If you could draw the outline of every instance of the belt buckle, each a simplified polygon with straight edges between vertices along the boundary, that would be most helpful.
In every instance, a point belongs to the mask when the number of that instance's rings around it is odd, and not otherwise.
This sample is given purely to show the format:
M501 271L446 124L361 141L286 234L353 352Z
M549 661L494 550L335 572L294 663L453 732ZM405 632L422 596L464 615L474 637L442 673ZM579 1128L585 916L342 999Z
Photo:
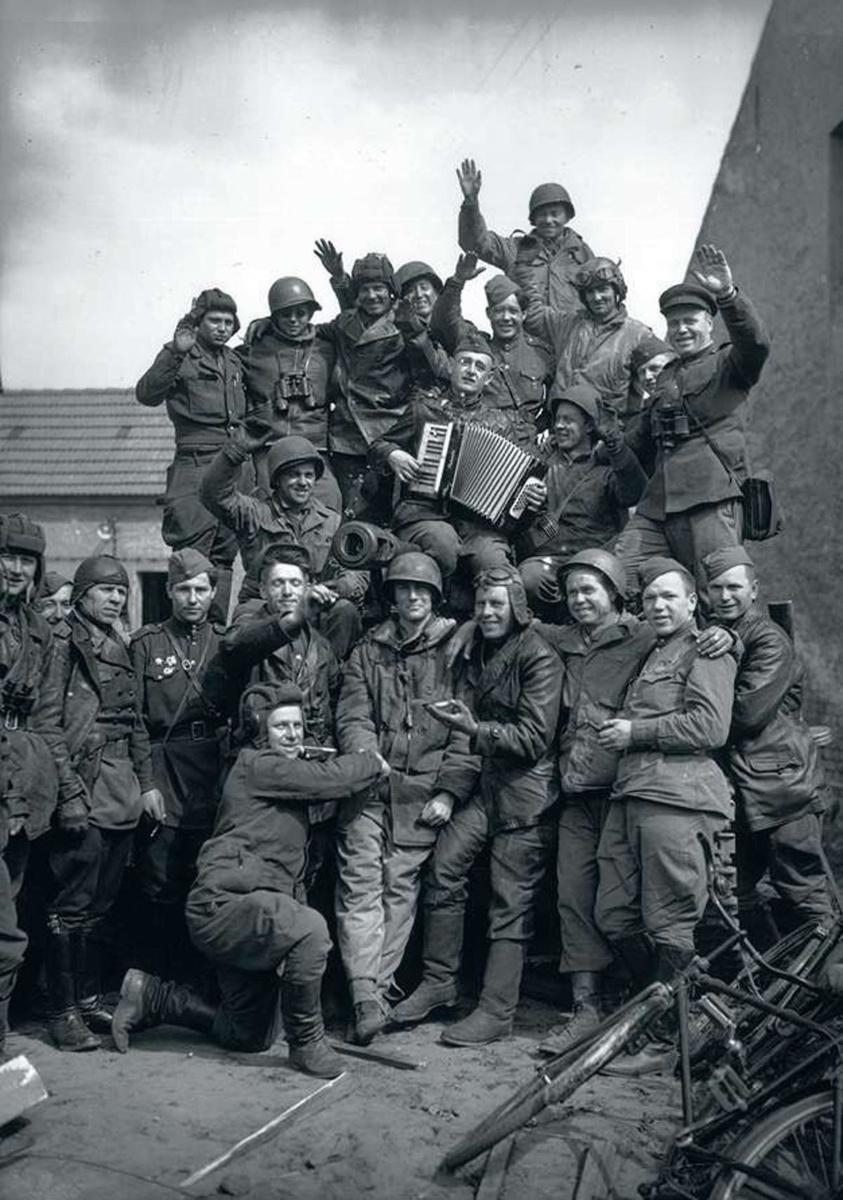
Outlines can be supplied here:
M16 731L19 727L19 718L17 712L6 711L4 715L3 726L7 731Z
M204 721L192 721L190 729L192 740L202 740L206 737L205 729L205 725Z

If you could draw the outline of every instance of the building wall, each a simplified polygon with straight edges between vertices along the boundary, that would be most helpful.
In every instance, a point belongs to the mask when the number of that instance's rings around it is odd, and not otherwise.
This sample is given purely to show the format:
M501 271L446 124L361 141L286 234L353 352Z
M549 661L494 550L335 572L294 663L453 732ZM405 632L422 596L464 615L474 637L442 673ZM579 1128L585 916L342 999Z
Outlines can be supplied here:
M700 231L700 241L716 243L726 251L738 282L755 302L773 337L773 352L753 397L751 449L754 467L772 466L787 516L787 527L775 540L754 546L766 599L793 598L798 643L809 669L808 716L836 727L837 745L825 755L834 787L843 791L843 643L839 597L843 510L843 210L843 136L832 136L843 120L843 5L839 0L775 0Z
M45 527L48 567L71 577L81 558L100 553L114 554L122 560L128 571L131 583L127 625L133 629L142 624L140 572L166 572L168 550L160 536L160 508L150 501L72 498L64 502L34 498L6 498L0 495L0 511L23 511Z

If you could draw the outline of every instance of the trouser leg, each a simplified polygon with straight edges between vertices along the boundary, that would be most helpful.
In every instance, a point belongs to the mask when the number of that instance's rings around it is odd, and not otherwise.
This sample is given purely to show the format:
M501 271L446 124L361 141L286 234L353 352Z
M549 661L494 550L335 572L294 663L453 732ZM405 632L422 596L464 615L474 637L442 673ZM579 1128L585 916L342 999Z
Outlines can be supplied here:
M562 949L559 972L601 972L612 962L612 953L595 920L595 907L599 881L597 853L601 834L610 805L607 789L598 793L569 795L564 796L558 831L557 864L557 889Z
M769 831L769 873L770 883L787 907L794 925L812 921L827 925L834 919L829 886L823 859L821 841L822 836L821 817L815 813L806 813L796 819Z
M682 513L669 515L665 522L665 531L671 554L676 558L694 575L702 604L707 607L707 580L701 566L702 559L714 550L742 545L742 505L739 499L730 499L714 504L699 505Z
M401 964L414 924L421 884L421 876L424 865L432 854L433 846L409 847L400 847L390 844L384 860L384 935L378 984L381 994L386 995L394 983L394 976Z
M663 523L651 519L638 513L633 513L614 546L614 553L623 563L627 580L627 597L637 597L639 591L638 582L638 571L645 561L652 557L671 553Z
M451 524L443 520L419 520L396 528L395 533L402 541L417 547L436 561L444 579L449 578L456 570L459 560L461 545L460 537Z
M337 824L337 870L336 909L338 945L351 990L353 1004L376 996L384 938L383 865L385 846L385 803L377 798L359 802L347 801L341 809Z

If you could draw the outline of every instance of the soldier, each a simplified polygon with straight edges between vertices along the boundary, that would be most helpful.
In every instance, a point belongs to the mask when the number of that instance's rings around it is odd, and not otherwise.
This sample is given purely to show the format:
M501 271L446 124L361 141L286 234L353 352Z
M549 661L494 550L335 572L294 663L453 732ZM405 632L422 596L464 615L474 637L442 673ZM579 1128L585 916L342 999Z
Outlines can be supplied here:
M728 828L734 809L730 785L715 760L715 752L725 745L729 732L736 667L734 654L713 658L699 655L695 617L697 599L692 578L682 563L666 558L652 558L642 568L640 576L645 617L655 632L656 644L627 693L620 716L604 720L596 737L600 748L621 755L598 850L599 880L594 920L640 989L655 980L669 983L694 957L694 933L708 899L705 843L713 850L717 834ZM656 1043L612 1070L632 1074L665 1066L665 1047Z
M433 612L442 597L441 575L435 562L427 555L410 551L394 556L384 577L396 611L354 648L346 668L336 718L339 749L377 749L390 764L391 774L378 790L341 805L337 834L338 874L336 901L339 946L351 989L355 1041L365 1045L386 1025L389 996L414 923L422 868L430 856L440 829L448 823L455 806L472 791L476 771L463 733L449 730L431 716L428 705L453 695L451 674L444 665L444 651L456 623Z
M529 218L532 228L529 234L516 233L507 238L489 231L477 204L483 177L472 159L465 159L457 171L457 176L464 199L460 210L458 240L461 248L498 268L523 289L536 285L544 303L561 313L574 311L580 301L572 282L580 265L593 257L591 249L568 224L576 214L567 189L556 183L541 184L533 190L529 203Z
M455 812L437 840L424 897L424 969L420 987L391 1011L395 1023L422 1022L435 1008L455 1006L469 870L481 851L488 846L491 856L490 945L479 1003L469 1016L446 1029L440 1040L451 1046L481 1045L509 1035L517 1005L526 944L531 936L535 903L545 875L555 835L554 811L558 798L554 743L557 731L562 677L560 658L530 626L525 594L517 571L507 568L485 572L476 579L475 614L477 629L469 660L457 681L456 700L440 702L429 710L448 728L468 736L470 749L480 756L479 784L469 800Z
M248 495L236 487L240 468L261 440L242 437L230 439L213 461L202 482L200 495L207 507L236 532L247 574L239 597L243 601L256 598L258 589L256 573L266 547L274 543L298 543L309 551L312 575L328 584L338 600L323 611L319 626L343 659L360 634L361 621L357 605L363 601L368 585L367 572L340 572L329 559L332 539L340 523L340 516L317 499L313 492L325 469L324 458L308 440L299 436L284 437L272 445L267 456L267 471L271 490L269 496L259 493Z
M60 820L49 847L48 934L46 952L50 1013L47 1026L56 1045L62 1050L89 1050L101 1045L93 1030L109 1030L111 1015L100 1000L103 925L117 897L143 805L137 773L141 767L138 740L140 720L136 680L127 648L116 630L128 596L129 579L122 564L113 556L103 555L82 560L73 576L73 610L64 624L55 627L55 677L63 709L63 724L72 766L86 793L86 804L72 822Z
M574 285L583 308L577 312L561 313L542 301L538 287L528 292L524 322L528 332L545 339L552 348L556 359L555 389L561 391L577 382L588 382L600 392L602 404L624 417L635 407L629 398L632 381L632 355L638 346L653 336L649 327L629 316L624 303L628 289L619 267L608 258L594 258L580 267L574 278Z
M743 651L736 679L731 732L725 760L736 789L736 854L738 897L741 920L754 942L764 949L778 933L756 886L766 872L783 908L790 929L807 922L829 925L833 918L822 846L822 813L825 806L816 744L801 715L803 669L785 632L757 609L758 580L752 559L742 546L715 551L702 559L713 616L739 636Z
M32 600L43 580L45 541L43 528L22 514L0 515L0 853L0 1056L6 1039L9 1001L27 943L26 934L18 927L15 906L28 864L32 843L49 829L58 801L56 820L61 828L73 829L85 813L84 790L71 772L61 724L61 708L54 676L55 650L49 624L33 607Z
M443 288L442 280L432 267L423 261L413 260L403 264L395 271L395 283L399 298L407 303L413 314L424 327L429 327L435 304Z
M484 388L485 398L502 408L514 410L523 422L523 432L518 440L532 441L546 425L545 396L554 375L554 358L551 349L523 328L522 292L518 285L504 275L497 275L486 284L487 315L492 331L489 343L495 368ZM453 276L448 279L434 309L431 324L432 332L450 353L469 330L477 332L472 324L462 318L460 301L464 284L476 276L476 255L466 254L460 256Z
M169 976L191 971L190 947L183 916L184 903L195 876L197 855L213 824L223 763L221 740L225 732L224 717L215 709L205 690L205 675L218 650L222 629L208 620L216 582L216 569L199 551L189 548L174 553L169 559L167 589L173 612L167 621L142 627L132 637L130 654L138 686L143 725L138 732L138 773L147 825L142 825L135 849L135 871L147 909L142 918L151 959Z
M759 377L769 351L768 338L751 303L733 284L731 271L722 251L705 244L696 252L695 282L674 285L661 294L660 307L667 320L668 338L678 357L664 367L656 383L654 399L629 432L630 443L644 465L654 462L654 471L634 514L614 549L624 561L628 577L652 555L671 553L693 574L706 553L743 542L741 485L747 476L745 431L748 393ZM719 311L733 340L718 347L713 342L713 321Z
M228 1049L251 1052L266 1050L273 1042L279 998L291 1066L308 1074L331 1079L343 1071L343 1063L326 1042L319 997L330 940L323 917L298 899L306 858L309 805L348 796L375 785L390 769L374 750L346 754L332 762L308 761L304 754L304 725L301 693L293 684L273 689L260 684L243 697L243 722L250 735L225 783L214 831L200 854L198 879L190 894L186 916L196 946L216 967L220 993L220 1005L211 1005L191 989L132 968L124 978L113 1027L116 1049L126 1052L131 1030L163 1022L201 1031Z
M321 308L307 282L297 277L283 277L274 281L268 292L269 318L250 322L243 345L236 349L242 363L247 409L244 423L250 434L259 437L269 426L271 433L254 456L257 485L267 491L271 491L266 462L268 445L290 435L306 438L322 454L324 470L315 488L315 498L329 508L339 512L341 505L339 487L327 462L329 405L328 392L334 361L333 349L329 343L317 337L313 317Z
M626 412L627 417L633 420L654 394L656 382L664 367L676 357L672 347L652 333L634 348L630 357L631 387Z
M188 314L178 323L172 341L166 344L136 386L137 400L147 406L157 406L166 401L168 415L174 427L177 453L168 471L161 537L174 551L189 546L205 554L219 572L212 619L226 622L231 585L231 572L238 545L232 532L206 509L199 498L199 485L206 466L245 416L246 404L240 358L225 345L240 327L235 300L215 287L201 291Z
M479 424L513 440L518 432L511 413L485 401L484 387L494 367L488 340L468 330L456 345L452 361L450 387L445 395L434 397L418 392L414 394L407 414L381 437L372 447L372 459L379 464L386 464L403 485L410 485L418 478L420 467L416 455L425 423L457 422ZM479 518L450 517L441 498L413 497L403 490L393 512L392 527L401 540L417 546L435 560L445 578L454 574L461 556L467 561L473 573L486 567L507 563L511 555L509 539L504 532ZM531 503L540 504L542 492L531 491Z
M57 624L68 616L71 608L71 602L72 582L59 573L52 571L47 571L44 576L40 598L34 601L35 608L51 626Z
M515 539L520 572L530 604L537 609L547 605L549 616L558 616L562 599L556 581L560 567L571 555L587 548L610 544L627 520L628 509L638 502L648 480L640 463L624 439L617 422L610 422L600 410L600 394L590 383L573 384L550 399L552 433L544 454L549 462L547 475L541 486L544 498L531 523Z

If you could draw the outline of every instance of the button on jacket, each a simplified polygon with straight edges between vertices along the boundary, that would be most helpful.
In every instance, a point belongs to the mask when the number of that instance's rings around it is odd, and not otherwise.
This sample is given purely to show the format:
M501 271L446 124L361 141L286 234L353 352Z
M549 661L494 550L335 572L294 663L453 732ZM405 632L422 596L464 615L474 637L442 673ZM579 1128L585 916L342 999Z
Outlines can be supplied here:
M177 450L208 449L224 443L232 427L242 419L247 408L240 359L229 347L223 347L215 354L196 343L186 354L181 355L167 342L136 386L136 397L141 404L152 407L166 401L168 415L174 427Z
M326 451L328 446L328 389L334 363L334 354L330 342L316 337L312 324L300 338L292 338L281 333L270 320L263 332L251 342L238 347L236 352L241 362L247 403L247 419L253 412L273 427L274 440L291 435L305 436L319 451ZM306 377L311 395L284 397L282 381L291 376Z
M712 660L698 656L696 648L696 626L692 623L652 649L637 678L631 684L620 716L632 722L632 743L620 759L613 797L630 797L692 809L731 815L733 808L731 786L711 754L726 744L729 733L737 663L731 653Z

